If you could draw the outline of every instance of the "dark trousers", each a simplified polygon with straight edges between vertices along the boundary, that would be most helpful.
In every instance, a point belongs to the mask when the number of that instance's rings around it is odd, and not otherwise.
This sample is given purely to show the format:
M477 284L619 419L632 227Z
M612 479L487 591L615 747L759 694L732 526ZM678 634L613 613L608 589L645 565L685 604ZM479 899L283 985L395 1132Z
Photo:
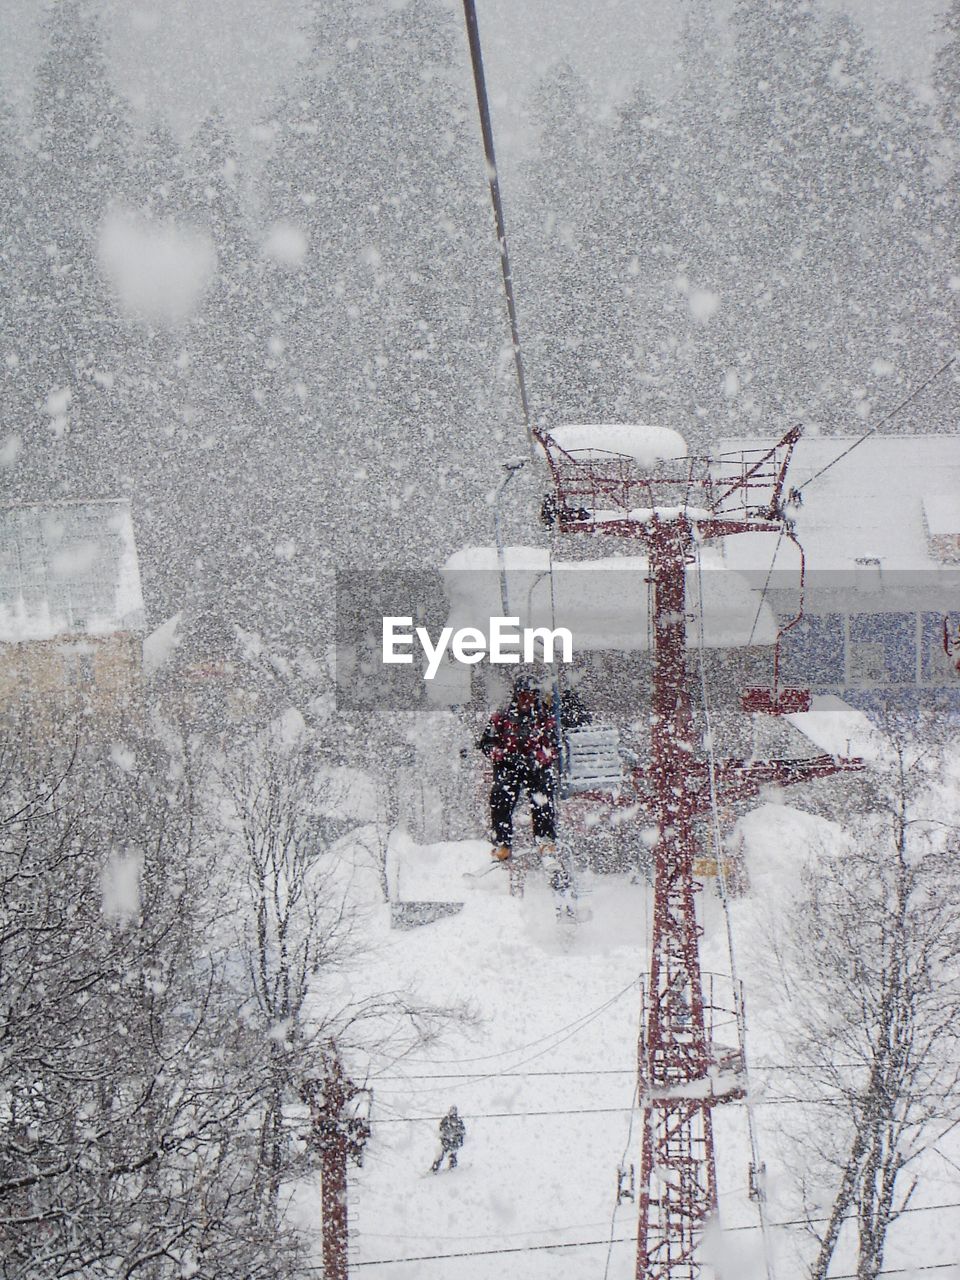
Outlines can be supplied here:
M440 1154L431 1166L431 1171L435 1172L439 1171L444 1159L448 1158L448 1167L452 1169L457 1167L458 1162L457 1157L457 1149L443 1146Z
M512 846L513 813L518 799L525 790L529 796L534 837L553 840L555 836L554 793L554 771L548 766L539 766L523 761L512 760L495 763L493 785L490 797L491 817L496 843L508 847Z

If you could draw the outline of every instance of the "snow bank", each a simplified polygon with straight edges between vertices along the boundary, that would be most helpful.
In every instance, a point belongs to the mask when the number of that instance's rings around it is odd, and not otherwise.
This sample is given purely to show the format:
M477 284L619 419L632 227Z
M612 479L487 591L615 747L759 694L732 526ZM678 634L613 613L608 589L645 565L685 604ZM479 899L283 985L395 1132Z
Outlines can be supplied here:
M579 459L601 459L612 454L620 455L631 459L644 469L651 469L664 460L687 457L687 446L682 436L670 428L645 424L564 424L551 429L547 434L561 449Z
M186 323L197 309L216 269L216 251L210 237L194 228L173 223L153 224L128 213L115 213L105 221L100 234L99 259L102 272L118 297L122 309L132 318L167 327L179 327Z
M472 887L464 880L464 873L485 869L490 861L490 844L481 840L418 845L400 828L391 833L387 851L387 877L392 900L412 902L463 901ZM509 894L509 878L505 868L492 870L484 879L483 888L495 894Z
M802 868L825 851L837 848L842 838L839 827L832 821L785 804L766 803L744 815L738 820L736 831L741 842L750 890L749 898L738 904L739 928L744 935L759 933L757 922L753 918L759 904L782 902L799 889Z

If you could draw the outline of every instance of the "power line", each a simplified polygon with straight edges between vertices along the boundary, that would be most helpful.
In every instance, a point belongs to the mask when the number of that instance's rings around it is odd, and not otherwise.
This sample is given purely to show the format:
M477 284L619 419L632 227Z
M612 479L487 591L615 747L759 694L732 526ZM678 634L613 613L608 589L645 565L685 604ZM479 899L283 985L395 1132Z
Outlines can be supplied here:
M591 1223L587 1224L572 1224L562 1227L541 1227L512 1232L489 1232L477 1235L459 1234L455 1237L431 1236L427 1232L414 1235L401 1233L360 1231L353 1233L356 1238L379 1239L411 1239L416 1240L433 1239L442 1241L449 1238L460 1240L488 1240L492 1237L507 1239L512 1239L531 1234L555 1233L578 1230L593 1230L603 1227L605 1223Z
M623 1114L632 1112L636 1108L631 1106L615 1106L606 1108L574 1108L494 1113L463 1113L471 1120L529 1118L605 1114ZM386 1117L378 1120L377 1124L435 1122L442 1117L434 1115L406 1116Z
M531 1071L506 1070L497 1074L499 1078L538 1078L629 1075L635 1074L636 1066L621 1068L602 1068L562 1069ZM370 1077L381 1081L434 1080L471 1080L482 1078L470 1073L441 1072L391 1076ZM787 1063L752 1063L754 1071L784 1071L811 1070L823 1067L822 1063ZM864 1063L827 1063L831 1070L855 1069L863 1067Z
M634 1083L630 1112L630 1119L623 1153L618 1171L618 1181L617 1196L611 1215L609 1231L609 1243L605 1260L603 1280L607 1280L613 1249L615 1225L617 1213L621 1203L621 1184L632 1139L634 1119L639 1099L640 1080L638 1075Z
M636 1237L630 1236L550 1244L517 1245L488 1249L462 1251L351 1262L353 1267L375 1266L401 1263L546 1251L607 1246L611 1244L633 1242ZM911 1271L922 1271L943 1269L960 1265L959 1261L932 1264L918 1265L907 1268L889 1268L879 1271L879 1275L905 1274ZM960 1208L960 1201L924 1206L906 1206L897 1217L911 1213L935 1211L946 1209ZM811 1224L828 1221L826 1217L788 1220L768 1223L772 1228L807 1227ZM759 1224L750 1224L724 1228L725 1234L759 1230ZM841 1274L829 1280L858 1280L854 1274Z
M571 1029L564 1035L554 1032L548 1037L541 1037L541 1041L549 1038L550 1042L544 1048L513 1065L521 1067L551 1052L581 1031L631 990L640 981L638 977L602 1005L579 1019L576 1023L568 1024ZM495 1070L461 1077L467 1084L476 1084L491 1079L502 1079L511 1073L505 1070ZM416 1089L414 1090L393 1090L393 1094L401 1094L406 1096L435 1093L436 1089Z
M457 1252L429 1255L420 1255L403 1258L380 1259L367 1261L351 1262L352 1267L359 1267L385 1265L393 1263L413 1262L484 1256L490 1256L541 1251L550 1251L590 1247L607 1246L610 1241L606 1239L588 1241L520 1246L510 1246L493 1249ZM612 1243L618 1243L633 1239L633 1237L617 1237Z
M352 1268L388 1265L400 1263L502 1255L540 1251L551 1251L606 1246L611 1243L635 1243L635 1236L615 1237L612 1242L605 1239L564 1243L523 1246L510 1246L496 1249L467 1251L350 1262ZM946 1269L960 1266L960 1261L954 1261L895 1268L885 1268L877 1273L881 1276L909 1274L916 1272ZM856 1273L840 1273L829 1280L857 1280ZM759 1226L750 1225L746 1228L733 1228L729 1230L758 1230ZM773 1223L772 1226L793 1225L806 1225L804 1221L796 1224L785 1224Z
M918 1271L928 1271L960 1267L960 1261L934 1264L914 1265L904 1268L889 1268L881 1270L878 1275L889 1275L912 1274ZM830 1280L859 1280L855 1273L841 1273L840 1275L828 1278Z
M587 1115L632 1113L639 1109L638 1104L608 1107L586 1108L561 1108L530 1111L516 1111L495 1113L481 1112L464 1112L471 1121L494 1119L509 1119ZM751 1102L754 1107L816 1105L839 1105L851 1100L842 1095L828 1097L808 1098L791 1096L775 1097L754 1097ZM376 1124L413 1123L435 1123L443 1117L436 1113L408 1116L400 1115L381 1117L376 1120ZM743 1100L735 1099L725 1105L740 1106ZM930 1093L930 1097L938 1097L937 1093Z
M568 1023L525 1044L488 1054L454 1059L410 1059L411 1061L442 1065L461 1065L473 1062L486 1062L525 1052L574 1028L578 1030L604 1011L634 988L640 980L639 974L627 985L599 1006L579 1016ZM423 1076L401 1076L397 1077L379 1076L371 1076L370 1079L404 1079L419 1078L430 1079L435 1078L431 1073ZM455 1078L480 1079L487 1077L468 1074ZM507 1074L507 1072L498 1072L492 1074ZM517 1066L526 1065L519 1062Z
M960 353L956 353L902 400L883 418L836 457L798 487L800 492L829 470L888 422L957 361L960 357Z

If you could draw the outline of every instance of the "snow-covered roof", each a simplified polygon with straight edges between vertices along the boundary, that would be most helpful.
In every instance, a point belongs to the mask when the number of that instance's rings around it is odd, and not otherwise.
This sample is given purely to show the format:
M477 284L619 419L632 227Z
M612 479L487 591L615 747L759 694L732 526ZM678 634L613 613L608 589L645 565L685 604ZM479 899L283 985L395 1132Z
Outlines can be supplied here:
M960 532L960 435L882 436L869 438L802 490L802 506L789 509L810 571L856 569L878 561L884 571L932 569L941 564L929 545L928 534ZM854 443L849 438L803 437L795 447L787 478L787 489L801 487ZM740 536L726 539L726 561L733 569L767 569L777 535ZM771 447L773 440L723 440L718 447L721 452ZM795 561L790 548L783 548L776 568L790 569Z
M65 635L103 635L123 631L142 631L146 624L131 514L126 500L9 506L0 510L0 643L46 640Z
M551 604L550 555L547 548L509 547L504 549L510 616L520 617L520 627L567 627L571 632L574 652L603 650L633 652L649 648L647 560L644 556L608 557L591 561L553 561L553 592L555 612ZM773 615L758 593L723 565L719 552L706 548L701 556L702 574L693 565L687 574L687 596L690 616L696 618L700 577L703 583L705 648L728 648L772 643L777 633ZM448 558L441 571L450 608L445 624L456 629L469 626L488 632L490 618L503 615L497 551L494 547L469 547ZM693 620L688 624L687 643L692 648L698 644L699 625Z
M687 457L687 445L682 436L673 429L649 424L632 423L628 424L565 424L556 426L545 432L561 449L579 459L608 457L611 453L632 459L644 469L652 469L665 460Z
M932 537L955 536L960 535L960 487L951 493L938 492L925 494L922 500L923 509L928 532Z

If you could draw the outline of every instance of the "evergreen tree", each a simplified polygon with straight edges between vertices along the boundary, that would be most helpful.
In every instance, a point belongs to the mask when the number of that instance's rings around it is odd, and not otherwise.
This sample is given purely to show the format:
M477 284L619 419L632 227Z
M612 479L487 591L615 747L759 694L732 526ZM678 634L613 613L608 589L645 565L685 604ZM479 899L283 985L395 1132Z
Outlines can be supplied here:
M664 296L665 336L659 345L662 370L660 383L671 387L676 427L697 447L710 447L725 426L723 391L729 370L736 323L729 293L729 278L739 250L731 229L731 153L736 142L730 125L731 93L729 72L719 54L719 38L713 15L705 0L685 0L676 60L677 88L664 109L672 125L673 156L670 177L672 195L670 241L674 247L672 263L673 277Z
M752 381L739 406L776 430L793 416L828 425L830 429L859 429L870 410L868 387L873 369L890 372L916 366L916 346L931 316L924 301L930 265L923 246L925 208L916 159L923 139L916 113L904 114L904 102L881 84L854 26L842 18L823 22L801 0L741 0L735 11L735 148L731 162L733 228L738 244L722 295L736 306L739 346L735 363L741 386Z
M643 87L638 86L620 111L611 145L612 201L597 211L606 224L604 239L610 245L616 305L608 327L624 362L622 372L614 371L617 418L671 423L684 431L684 423L678 419L680 398L670 372L675 343L670 315L673 285L682 257L679 229L677 134L670 116L657 106Z
M952 0L942 20L948 38L938 51L934 73L934 81L937 92L937 110L940 133L941 160L940 217L937 228L938 239L943 245L955 281L960 278L960 194L957 189L957 178L960 173L960 0ZM954 301L952 307L952 330L956 331L957 298L960 292L954 283Z
M124 195L127 130L123 105L109 82L98 27L78 0L66 0L52 9L48 20L49 46L37 70L23 215L23 260L26 310L21 328L19 357L26 371L34 400L34 419L29 425L39 471L65 492L86 494L112 491L117 480L114 451L99 448L117 415L116 386L120 358L118 325L98 272L98 243L106 214Z
M315 28L313 57L279 108L277 151L266 178L270 223L290 226L309 246L298 269L280 261L272 269L271 311L274 318L288 486L313 517L311 555L350 560L429 562L468 539L470 513L485 525L483 497L495 474L490 444L496 445L496 355L503 337L496 253L490 232L477 133L452 73L455 58L451 17L428 0L420 0L376 18L352 2L326 7ZM513 450L523 442L515 430Z
M609 387L604 365L610 349L609 282L614 265L598 195L607 188L608 178L598 109L584 80L564 61L551 68L538 82L528 110L540 142L523 175L524 199L514 258L532 395L547 421L610 416Z
M23 424L30 402L28 376L24 363L22 327L27 309L27 290L24 275L25 248L22 226L24 215L25 191L13 110L4 102L0 102L0 278L4 283L4 305L0 311L0 397L5 407L5 423L0 439L0 469L7 492L17 492L27 469L23 449Z
M939 117L945 144L951 164L960 164L960 0L951 0L942 19L942 25L947 37L939 49L936 58L934 75L938 98Z

